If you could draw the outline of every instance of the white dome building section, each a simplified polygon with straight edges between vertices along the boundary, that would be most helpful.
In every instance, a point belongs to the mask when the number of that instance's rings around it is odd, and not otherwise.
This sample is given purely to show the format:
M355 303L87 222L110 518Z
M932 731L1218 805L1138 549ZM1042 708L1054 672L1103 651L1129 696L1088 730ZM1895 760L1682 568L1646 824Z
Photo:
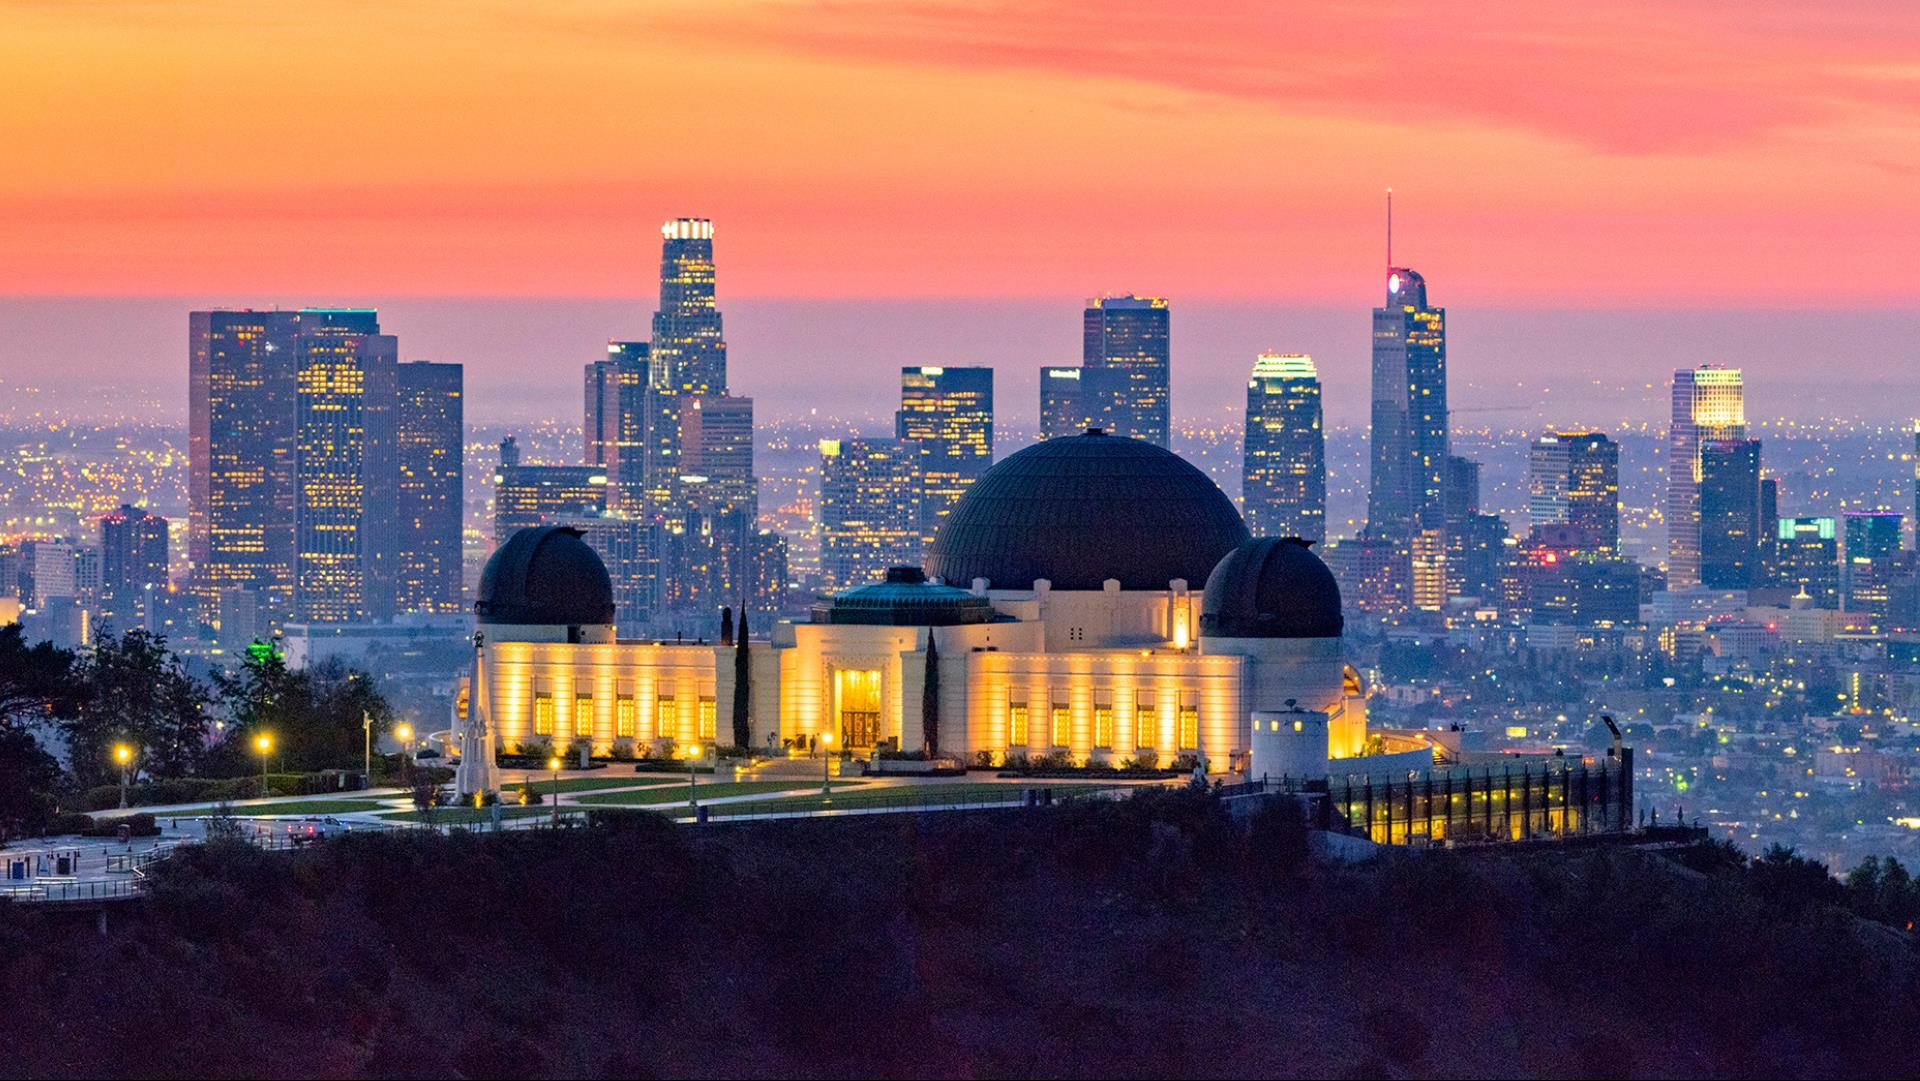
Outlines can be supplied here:
M1333 757L1359 753L1365 734L1363 696L1341 650L1340 600L1331 574L1302 541L1251 538L1229 498L1196 467L1155 444L1092 432L1030 446L995 465L960 498L929 549L925 569L907 567L819 602L806 619L759 628L744 660L719 641L674 643L617 640L605 569L571 530L550 527L518 533L490 560L477 603L489 704L497 746L611 749L620 741L734 743L735 672L747 671L747 743L756 750L832 738L833 745L857 753L932 748L972 765L1018 758L1222 770L1245 766L1254 712L1296 707L1327 714ZM936 724L929 725L923 692L930 666L938 669Z

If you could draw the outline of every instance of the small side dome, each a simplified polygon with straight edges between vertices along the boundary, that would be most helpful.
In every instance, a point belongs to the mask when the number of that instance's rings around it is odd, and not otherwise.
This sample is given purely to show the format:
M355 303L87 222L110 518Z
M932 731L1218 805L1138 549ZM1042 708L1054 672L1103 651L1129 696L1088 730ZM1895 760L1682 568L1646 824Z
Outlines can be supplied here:
M1296 537L1278 538L1255 538L1233 550L1218 563L1207 579L1199 633L1204 637L1243 638L1339 638L1344 626L1339 588L1332 571L1310 550L1311 542Z
M610 577L599 555L584 541L581 530L563 526L542 526L519 529L491 555L485 566L475 602L475 614L481 624L582 626L612 624L616 619Z

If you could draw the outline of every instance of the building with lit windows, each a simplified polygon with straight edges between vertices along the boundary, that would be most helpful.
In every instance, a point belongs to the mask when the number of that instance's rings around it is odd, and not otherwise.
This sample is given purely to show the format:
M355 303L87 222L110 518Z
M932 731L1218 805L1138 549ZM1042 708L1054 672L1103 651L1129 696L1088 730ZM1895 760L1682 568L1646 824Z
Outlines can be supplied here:
M1760 504L1761 459L1758 439L1714 439L1701 442L1698 499L1699 584L1713 590L1749 590L1761 573L1759 562L1762 522Z
M877 581L890 567L919 564L921 554L919 454L914 444L903 440L862 440L821 440L821 493L818 505L823 586L832 591Z
M1045 366L1039 372L1039 439L1046 440L1079 434L1096 424L1092 394L1087 389L1090 382L1084 370L1077 366Z
M1840 578L1838 533L1835 519L1829 516L1804 516L1778 519L1773 546L1773 560L1768 576L1773 585L1784 589L1794 596L1806 596L1810 607L1837 610L1840 606Z
M307 624L390 620L395 610L399 523L393 512L398 500L397 441L398 346L395 337L381 333L376 312L363 309L303 309L296 355L295 556L294 620Z
M404 612L445 614L463 612L464 453L465 449L463 371L460 364L413 362L399 364L396 434L397 489L396 516L398 526L395 610Z
M1713 365L1676 371L1672 382L1667 495L1664 514L1669 537L1668 588L1676 591L1701 584L1701 518L1700 514L1701 446L1705 441L1746 439L1743 372Z
M1261 536L1294 536L1318 543L1325 539L1326 472L1321 383L1311 357L1297 354L1262 354L1256 359L1248 386L1243 441L1242 510L1250 530Z
M264 614L277 621L291 612L295 561L295 430L296 356L300 317L297 311L207 311L189 313L189 503L187 540L190 587L210 611L224 592L238 589L253 594ZM256 626L239 629L250 638Z
M1882 621L1888 614L1892 584L1896 573L1896 561L1901 551L1902 514L1888 511L1845 511L1842 516L1842 556L1841 589L1843 611L1866 613Z
M680 218L664 223L659 306L653 320L650 354L659 384L677 393L723 392L727 386L727 349L716 299L713 222L703 218Z
M1372 310L1372 350L1371 455L1367 529L1382 540L1408 541L1418 529L1443 526L1449 437L1445 310L1428 304L1425 279L1413 270L1397 266L1387 271L1385 305Z
M1092 423L1117 436L1143 439L1165 448L1170 442L1170 308L1165 298L1128 296L1091 298L1084 312L1082 371L1095 379L1082 390L1092 408Z
M649 408L652 370L648 342L608 342L606 358L588 363L584 369L583 464L602 467L613 495L609 504L622 509L643 507L652 413Z
M896 438L911 443L918 451L921 477L920 528L923 542L930 544L937 530L967 488L992 465L994 441L993 369L984 367L915 366L902 368L901 404L896 414Z
M152 606L168 588L168 520L139 507L123 504L118 511L100 518L101 589L99 615L101 620L123 630L141 626Z
M608 509L608 476L603 466L572 466L523 464L514 438L509 436L501 443L501 462L494 472L494 543L502 544L518 530L540 525L551 519L604 514Z
M1563 522L1591 534L1593 548L1610 551L1619 548L1619 445L1602 433L1585 431L1551 432L1532 443L1529 454L1528 493L1529 522L1532 527Z

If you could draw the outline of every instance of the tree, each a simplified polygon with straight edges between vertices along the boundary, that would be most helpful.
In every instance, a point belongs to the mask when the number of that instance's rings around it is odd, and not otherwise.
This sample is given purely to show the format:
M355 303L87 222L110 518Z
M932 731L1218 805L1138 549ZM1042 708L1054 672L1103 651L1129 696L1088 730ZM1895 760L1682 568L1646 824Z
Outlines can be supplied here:
M71 675L75 662L74 653L44 642L28 647L20 624L0 627L0 728L26 726L47 721L71 711L80 697Z
M925 658L925 669L922 698L922 719L924 752L929 759L938 755L940 734L939 697L940 688L937 646L933 630L929 627Z
M56 792L61 774L57 761L40 746L33 734L20 727L0 726L0 844L16 837L38 834L49 823L57 810Z
M732 726L734 745L744 750L750 749L751 737L751 670L748 641L747 613L743 606L734 640L734 680L732 710Z
M216 683L231 717L227 738L221 748L222 766L234 776L259 767L251 757L254 736L271 735L275 759L287 769L298 771L357 767L362 761L364 743L363 716L371 717L376 738L391 725L391 709L366 673L351 669L335 661L299 671L289 669L277 650L249 649L238 672L217 674Z
M165 638L137 628L116 637L104 630L95 640L93 654L77 666L76 676L86 693L81 707L62 724L73 772L83 787L109 782L118 775L112 756L114 746L124 742L134 747L133 772L159 776L183 776L196 770L204 756L208 726L205 710L208 697L205 687L187 673L180 658L168 649Z

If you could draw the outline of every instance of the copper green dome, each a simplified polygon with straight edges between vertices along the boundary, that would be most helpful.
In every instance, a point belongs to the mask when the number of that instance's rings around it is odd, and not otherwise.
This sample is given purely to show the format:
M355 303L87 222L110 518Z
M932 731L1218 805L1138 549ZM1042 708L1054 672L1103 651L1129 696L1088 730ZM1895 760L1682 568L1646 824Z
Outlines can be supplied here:
M1231 500L1198 468L1158 445L1092 430L1083 435L1057 438L1030 446L997 463L969 487L945 520L927 553L926 572L952 585L963 587L982 577L995 589L1022 590L1045 578L1058 590L1100 590L1107 579L1118 579L1123 590L1165 590L1173 579L1183 579L1197 589L1220 559L1250 536Z
M931 582L919 567L895 567L888 570L884 581L851 588L812 605L810 616L813 623L903 626L948 626L992 622L999 618L987 598L958 588Z

